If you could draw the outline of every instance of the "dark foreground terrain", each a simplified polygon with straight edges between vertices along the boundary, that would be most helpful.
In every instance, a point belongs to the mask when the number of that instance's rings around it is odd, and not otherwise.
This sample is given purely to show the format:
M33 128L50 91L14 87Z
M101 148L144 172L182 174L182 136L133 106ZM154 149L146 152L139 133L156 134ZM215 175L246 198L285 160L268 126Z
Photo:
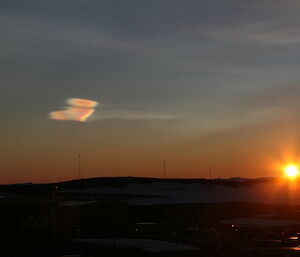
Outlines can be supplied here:
M269 187L273 180L174 180L166 180L143 178L94 178L96 179L81 180L51 184L39 184L5 185L1 186L0 207L1 245L0 256L62 256L66 257L131 256L261 256L300 256L300 207L296 205L266 203L257 201L225 201L227 197L237 197L234 195L245 192L250 196L252 190L267 183ZM193 194L200 194L191 200ZM225 197L220 198L220 191Z

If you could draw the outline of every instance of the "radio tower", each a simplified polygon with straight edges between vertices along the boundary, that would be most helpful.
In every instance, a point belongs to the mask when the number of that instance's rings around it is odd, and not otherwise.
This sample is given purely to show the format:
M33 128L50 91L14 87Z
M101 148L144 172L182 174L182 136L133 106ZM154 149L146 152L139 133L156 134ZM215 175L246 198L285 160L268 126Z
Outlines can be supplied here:
M78 179L82 178L81 177L81 157L79 153L78 155Z
M209 175L208 173L209 177L209 201L211 204L212 200L212 188L213 184L212 186L211 176L212 170L210 166L209 169Z

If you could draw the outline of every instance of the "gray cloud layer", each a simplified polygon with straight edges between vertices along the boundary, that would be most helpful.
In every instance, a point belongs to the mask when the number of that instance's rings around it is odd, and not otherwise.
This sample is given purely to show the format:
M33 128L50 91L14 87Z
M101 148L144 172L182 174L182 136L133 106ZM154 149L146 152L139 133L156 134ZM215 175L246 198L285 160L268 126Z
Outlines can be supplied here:
M121 105L123 108L113 113L106 113L105 117L118 117L124 120L142 118L165 118L176 117L179 127L194 128L195 133L201 133L201 129L226 129L255 122L268 122L279 114L281 109L293 111L296 106L288 104L295 99L299 77L299 15L300 7L298 1L260 0L251 1L233 0L228 1L210 0L199 1L191 0L152 0L148 1L86 0L30 0L25 2L20 0L6 0L1 2L0 17L1 36L0 41L1 66L0 101L3 109L4 120L23 115L39 120L45 117L41 115L59 104L62 100L70 96L70 92L85 98L100 99L111 105ZM139 107L141 112L129 111ZM14 108L10 103L15 100Z

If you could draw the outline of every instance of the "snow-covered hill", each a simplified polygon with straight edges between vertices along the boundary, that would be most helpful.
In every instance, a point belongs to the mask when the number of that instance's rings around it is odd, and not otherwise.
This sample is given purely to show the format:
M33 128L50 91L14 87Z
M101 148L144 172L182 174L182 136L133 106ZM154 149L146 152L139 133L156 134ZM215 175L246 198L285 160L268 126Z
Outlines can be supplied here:
M250 183L246 181L231 181L231 183L220 183L220 181L207 181L204 183L200 183L184 181L167 181L165 182L161 180L148 183L130 183L117 187L109 185L89 187L80 190L76 189L66 189L62 191L65 193L78 193L98 196L100 195L113 197L129 203L133 205L173 204L182 203L197 203L220 202L252 202L276 204L286 204L288 200L292 204L300 204L300 185L298 188L296 182L287 186L287 182L282 180L277 179L263 180L256 180Z

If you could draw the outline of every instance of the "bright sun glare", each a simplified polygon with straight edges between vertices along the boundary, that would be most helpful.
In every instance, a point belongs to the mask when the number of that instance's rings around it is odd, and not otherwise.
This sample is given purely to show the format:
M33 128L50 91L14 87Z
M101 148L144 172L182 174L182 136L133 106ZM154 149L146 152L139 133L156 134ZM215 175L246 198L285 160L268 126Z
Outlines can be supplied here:
M285 174L289 177L294 177L298 175L299 171L298 172L298 167L294 165L290 165L286 167L285 170Z

